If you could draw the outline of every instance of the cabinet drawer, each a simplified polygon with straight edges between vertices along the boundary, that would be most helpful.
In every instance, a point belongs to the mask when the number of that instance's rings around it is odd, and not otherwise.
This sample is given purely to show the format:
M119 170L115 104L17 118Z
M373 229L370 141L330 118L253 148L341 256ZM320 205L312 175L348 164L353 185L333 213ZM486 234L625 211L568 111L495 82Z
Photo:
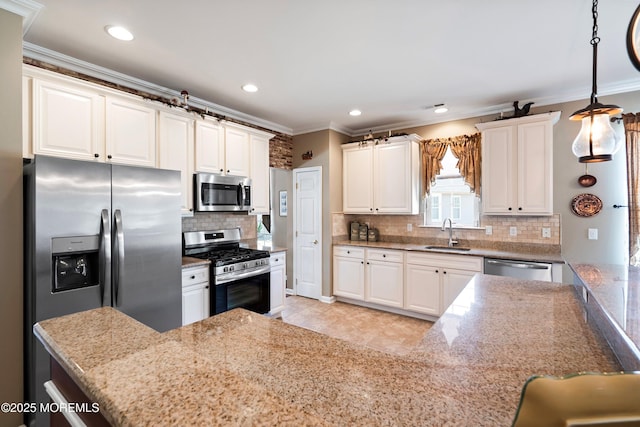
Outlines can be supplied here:
M477 272L482 272L483 268L483 257L460 255L438 254L432 254L411 252L407 254L407 264L428 265L436 266L442 268L452 268Z
M365 251L364 248L351 246L334 246L334 256L338 256L343 257L364 259L364 255Z
M280 266L285 264L286 256L286 252L275 252L277 253L272 253L270 256L270 265L271 267Z
M382 249L367 249L367 260L373 260L391 262L397 262L402 263L404 259L404 252L402 251Z
M182 272L182 287L185 287L203 282L209 282L209 267L199 267L195 268L184 269Z

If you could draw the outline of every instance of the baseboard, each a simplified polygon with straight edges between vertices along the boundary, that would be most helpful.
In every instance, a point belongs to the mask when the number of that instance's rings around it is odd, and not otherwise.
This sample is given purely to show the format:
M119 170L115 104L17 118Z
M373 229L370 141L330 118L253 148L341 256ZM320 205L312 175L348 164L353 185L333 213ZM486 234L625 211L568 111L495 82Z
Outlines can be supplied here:
M429 315L393 307L386 306L348 298L342 297L337 297L333 297L337 301L347 303L364 307L406 316L434 322L438 320L438 316Z
M334 296L329 297L325 296L321 296L319 300L321 302L330 304L336 302L336 297Z

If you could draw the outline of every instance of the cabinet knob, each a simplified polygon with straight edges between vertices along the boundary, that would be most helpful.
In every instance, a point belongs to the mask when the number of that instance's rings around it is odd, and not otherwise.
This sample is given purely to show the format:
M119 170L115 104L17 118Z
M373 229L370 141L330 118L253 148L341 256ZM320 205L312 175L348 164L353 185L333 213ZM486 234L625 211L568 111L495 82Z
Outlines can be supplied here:
M108 155L107 157L108 159L112 159L112 155Z
M370 265L370 263L368 262L365 264Z
M205 286L205 289L209 289L209 286Z
M435 272L438 273L440 271L436 269Z
M98 153L94 153L94 157L97 158L99 158L99 154Z
M228 173L230 173L230 170L225 171Z
M512 209L513 208L509 207L508 210L511 211Z
M386 258L386 254L381 255L384 257L382 258Z
M443 274L447 274L447 272L445 271L443 271Z
M220 172L222 173L224 171L221 167Z
M189 278L191 279L195 279L195 275L193 275Z
M374 209L377 211L379 211L379 208Z
M521 211L522 211L522 207L519 207L518 210Z
M361 260L361 264L364 264L363 260L362 262Z
M370 208L370 211L373 211L373 208Z

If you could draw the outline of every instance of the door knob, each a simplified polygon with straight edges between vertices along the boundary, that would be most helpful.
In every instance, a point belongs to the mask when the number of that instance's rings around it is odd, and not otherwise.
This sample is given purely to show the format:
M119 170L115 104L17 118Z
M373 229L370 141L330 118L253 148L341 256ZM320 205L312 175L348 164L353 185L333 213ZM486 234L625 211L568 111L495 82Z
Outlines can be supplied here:
M312 242L314 244L318 244L318 240L317 239Z

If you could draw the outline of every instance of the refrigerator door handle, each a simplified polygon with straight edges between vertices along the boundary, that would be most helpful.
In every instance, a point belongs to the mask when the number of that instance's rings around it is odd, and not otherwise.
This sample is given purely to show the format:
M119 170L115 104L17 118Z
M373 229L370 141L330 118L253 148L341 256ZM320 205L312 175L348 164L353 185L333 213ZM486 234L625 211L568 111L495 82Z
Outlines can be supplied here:
M109 300L107 305L110 305L110 301L108 297L108 292L110 292L111 274L111 253L109 219L109 213L108 209L103 209L101 212L101 220L100 243L99 251L100 253L100 287L101 285L100 293L101 305L105 307L105 300Z
M114 300L115 306L120 305L120 287L124 280L124 270L123 266L124 262L124 237L122 217L121 211L118 208L114 213L114 219L115 227L114 232L115 236L114 245L114 249L116 253L116 257L117 261L113 263L114 267L113 271L114 277Z

